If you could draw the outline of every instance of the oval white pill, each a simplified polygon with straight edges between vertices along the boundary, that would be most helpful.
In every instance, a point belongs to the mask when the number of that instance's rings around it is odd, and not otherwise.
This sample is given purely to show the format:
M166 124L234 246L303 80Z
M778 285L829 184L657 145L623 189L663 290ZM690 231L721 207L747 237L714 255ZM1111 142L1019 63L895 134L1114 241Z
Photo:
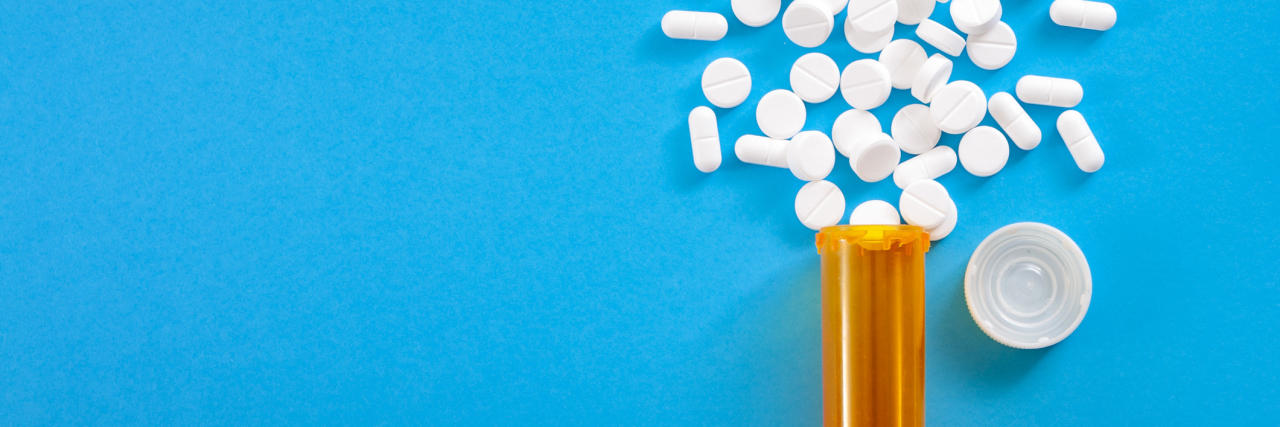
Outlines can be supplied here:
M744 163L784 168L789 168L789 163L787 157L790 140L776 139L754 135L744 135L737 140L734 147L736 157Z
M989 112L995 120L1019 148L1025 150L1030 150L1038 146L1042 138L1041 130L1016 100L1009 94L1005 92L999 92L992 96L988 103Z
M890 136L883 133L876 134L856 140L851 148L850 165L852 169L859 178L866 182L878 182L890 176L895 169L901 156L901 152Z
M946 85L934 96L930 105L932 117L941 131L953 134L963 134L978 125L986 115L986 96L978 86L968 81L956 81Z
M922 104L912 104L901 109L895 114L891 126L892 135L894 140L903 152L916 155L922 154L934 148L937 144L941 136L941 132L933 121L929 107Z
M793 92L803 100L812 103L819 103L827 101L836 93L840 82L840 70L836 63L825 54L814 52L800 57L793 65L790 72L790 82Z
M821 132L815 131L807 131L800 133L793 137L788 147L787 157L789 168L796 177L805 181L815 181L825 179L833 169L835 161L835 151L829 138Z
M664 15L661 24L664 34L673 39L687 39L692 40L715 41L722 39L727 32L728 28L727 20L719 13L687 11L670 11Z
M948 236L954 229L958 221L958 210L953 199L950 205L950 210L947 216L939 226L925 230L930 236L930 241L938 241Z
M801 130L806 120L807 114L803 101L795 94L786 90L775 90L766 94L757 104L756 116L759 127L769 137L779 139L789 139Z
M841 93L850 106L862 110L870 110L880 106L887 100L892 90L892 80L886 68L876 60L870 59L862 59L852 63L845 68L841 77Z
M936 0L897 0L898 6L898 13L897 22L906 25L917 25L924 19L931 15L936 5Z
M957 162L957 156L954 150L946 146L939 146L927 152L899 164L893 174L895 184L900 188L904 189L916 181L936 179L953 170Z
M931 102L933 97L939 89L946 85L950 78L953 68L953 62L940 54L934 54L922 65L913 82L911 88L911 92L914 97L926 104Z
M924 19L920 23L916 30L916 35L922 40L943 52L951 56L959 56L965 48L966 40L957 33L937 22L929 19Z
M1057 122L1057 128L1067 146L1077 165L1084 172L1093 173L1100 169L1103 165L1105 158L1104 154L1096 138L1083 117L1078 111L1069 110L1061 114Z
M983 34L971 34L966 41L969 56L972 62L979 67L988 70L995 70L1003 67L1009 63L1015 55L1017 48L1017 41L1016 36L1011 27L1002 22L998 22L995 28Z
M906 223L928 229L936 227L942 224L950 212L951 198L945 187L933 180L921 180L911 184L905 189L900 197L899 206L900 212Z
M1057 25L1101 31L1105 31L1113 27L1117 19L1116 11L1110 4L1092 1L1076 0L1057 0L1050 6L1050 17Z
M708 101L720 108L732 108L741 104L749 95L752 84L751 76L746 66L736 59L730 58L721 58L714 61L705 68L701 82L703 92Z
M891 42L880 54L878 60L890 74L892 87L898 89L910 89L914 79L921 67L928 58L923 48L916 42L906 39L900 39Z
M847 17L855 29L866 34L880 34L892 27L897 20L898 10L897 0L854 0L848 4Z
M837 149L842 155L852 158L855 153L855 144L858 140L882 133L882 126L876 117L868 111L853 109L840 114L834 123L831 137Z
M775 19L781 8L781 0L732 0L730 5L735 16L745 25L753 27L760 27L768 24Z
M994 128L987 126L979 126L966 133L959 144L958 155L960 164L970 173L979 177L988 177L1000 171L1006 164L1009 157L1009 145L1003 134Z
M827 6L809 0L793 2L787 9L782 18L783 29L786 36L794 43L802 47L811 48L819 46L827 40L834 27L834 18Z
M836 225L843 216L845 205L845 199L839 188L830 182L820 180L805 184L798 192L795 203L795 210L798 218L806 227L816 231L824 227Z
M1030 104L1045 105L1066 108L1072 108L1079 104L1084 95L1082 86L1075 80L1029 75L1020 79L1016 86L1016 92L1018 97L1022 102Z
M953 22L959 30L968 34L981 34L992 30L1002 18L1002 6L1000 0L958 0L950 6L950 10Z
M872 54L880 51L890 43L894 34L894 30L892 26L887 30L879 34L868 34L862 33L856 30L849 19L846 19L844 26L845 37L850 46L859 52L866 54Z
M688 120L692 147L692 152L695 165L702 172L709 173L717 169L721 163L720 141L718 131L717 120L713 110L704 106L696 107L691 113Z
M897 209L890 203L880 200L869 200L858 205L853 211L849 220L849 225L900 225L901 221Z

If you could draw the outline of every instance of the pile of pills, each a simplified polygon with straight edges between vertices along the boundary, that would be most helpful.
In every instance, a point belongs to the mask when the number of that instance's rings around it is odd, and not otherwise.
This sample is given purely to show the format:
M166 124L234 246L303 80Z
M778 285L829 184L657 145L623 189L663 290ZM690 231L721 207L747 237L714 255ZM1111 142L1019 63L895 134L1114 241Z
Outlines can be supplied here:
M785 36L796 45L812 49L826 42L836 25L835 16L845 11L844 30L849 46L865 54L879 53L878 59L861 59L841 68L829 56L814 52L800 57L790 69L790 89L771 90L756 104L756 120L762 135L744 135L735 142L734 153L740 162L789 169L795 177L807 182L795 197L795 213L802 224L814 230L840 223L847 202L838 186L825 180L835 166L838 150L861 181L876 182L890 178L903 191L897 206L875 199L857 205L847 222L857 225L908 223L926 229L932 240L942 239L954 230L960 214L948 191L935 180L955 169L957 163L972 176L987 177L998 173L1008 161L1011 143L1021 150L1035 149L1043 138L1040 128L1018 102L1072 109L1082 101L1085 89L1073 79L1027 75L1018 81L1013 95L1000 91L989 96L978 85L967 81L951 81L953 58L968 50L968 57L979 69L998 70L1012 61L1017 50L1017 36L1002 19L1001 0L954 0L949 9L957 31L930 19L936 0L795 0L782 12L780 0L732 0L733 14L745 25L758 28L774 22L780 13ZM719 58L706 67L701 82L704 95L717 108L735 108L747 99L753 87L749 69L735 58ZM1069 109L1059 116L1056 126L1077 166L1089 174L1101 169L1105 154L1082 114ZM721 14L695 11L670 11L662 19L662 30L670 38L709 41L721 40L728 32L728 22ZM693 109L688 118L694 165L709 174L722 164L716 112L704 106ZM1083 0L1055 0L1050 9L1051 20L1057 25L1099 31L1109 30L1116 23L1116 9L1105 3ZM851 108L837 118L830 133L802 130L807 119L806 103L824 103L839 92ZM908 91L921 103L905 106L894 115L888 132L870 111L884 104L894 89ZM893 38L895 23L917 26L915 33L921 40L944 53L929 56L917 41ZM938 144L942 133L962 135L957 151ZM1001 129L979 125L989 112ZM902 152L916 156L902 162Z

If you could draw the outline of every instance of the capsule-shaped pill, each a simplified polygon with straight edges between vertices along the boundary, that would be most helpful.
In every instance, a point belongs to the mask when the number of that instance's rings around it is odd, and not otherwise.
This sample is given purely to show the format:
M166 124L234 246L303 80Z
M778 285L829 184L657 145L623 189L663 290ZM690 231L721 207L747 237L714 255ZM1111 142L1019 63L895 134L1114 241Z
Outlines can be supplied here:
M988 104L989 113L1018 147L1024 150L1030 150L1038 146L1042 138L1042 132L1017 101L1009 94L1005 92L1000 92L992 96Z
M1113 27L1117 19L1116 10L1109 4L1100 2L1080 0L1057 0L1050 6L1050 17L1057 25L1101 31L1105 31Z
M701 106L694 109L689 116L689 125L694 163L699 170L705 173L709 173L718 169L722 161L720 149L720 142L717 125L717 119L713 111L709 107Z
M739 160L745 163L785 168L789 168L787 154L790 141L753 135L744 135L738 139L735 145L735 153Z
M1016 92L1018 97L1022 102L1030 104L1045 105L1066 108L1072 108L1079 104L1083 97L1083 88L1075 80L1028 75L1019 80L1016 86Z
M893 174L894 183L901 189L905 189L911 184L920 180L930 180L939 178L954 169L958 159L955 151L947 146L939 146L927 152L899 164Z
M681 11L669 11L662 19L661 25L664 34L673 39L688 39L693 40L716 41L721 39L726 35L728 28L727 20L721 14L708 12Z
M1061 114L1057 122L1058 130L1079 168L1085 172L1092 173L1100 169L1104 163L1105 157L1096 138L1083 117L1078 111L1069 110Z

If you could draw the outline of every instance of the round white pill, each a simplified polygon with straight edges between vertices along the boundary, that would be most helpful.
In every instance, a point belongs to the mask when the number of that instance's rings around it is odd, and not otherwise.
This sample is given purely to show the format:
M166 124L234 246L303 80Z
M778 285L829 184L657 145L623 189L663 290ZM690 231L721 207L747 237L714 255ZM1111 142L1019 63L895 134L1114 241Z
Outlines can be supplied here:
M734 14L743 24L753 27L760 27L768 24L774 20L779 12L781 7L781 0L731 0L731 7Z
M806 227L816 231L822 228L838 224L843 215L845 207L845 199L839 188L834 183L819 180L805 184L798 192L795 203L795 210L798 218Z
M1084 95L1082 86L1075 80L1029 75L1020 79L1016 86L1016 92L1018 97L1022 102L1030 104L1045 105L1066 108L1072 108L1079 104Z
M1050 7L1050 17L1057 25L1101 31L1106 31L1113 27L1117 19L1116 11L1110 4L1092 1L1074 0L1056 0Z
M911 92L914 97L924 103L930 103L933 97L939 89L946 85L950 78L953 68L953 62L940 54L934 54L921 66L920 70L916 75L911 87Z
M972 62L979 67L988 70L995 70L1003 67L1011 61L1017 51L1017 41L1015 33L1008 25L999 21L994 29L982 34L970 34L966 42L968 54Z
M922 104L913 104L900 109L895 115L891 124L892 137L901 150L909 154L917 155L922 154L934 148L937 144L941 136L941 132L933 121L929 107Z
M900 159L901 152L890 136L883 133L876 134L856 140L851 148L850 165L852 169L859 178L866 182L878 182L890 176L894 171Z
M966 42L964 38L950 29L935 21L928 19L923 19L916 30L916 35L922 40L943 52L951 56L959 56L965 48Z
M931 241L938 241L948 236L954 229L958 221L958 209L952 199L950 206L950 210L943 223L936 227L925 230L929 235Z
M986 96L978 86L968 81L956 81L946 85L934 96L930 105L932 117L941 131L953 134L962 134L978 125L987 113Z
M843 11L846 7L848 0L800 0L803 1L813 1L820 4L825 4L828 8L830 12L833 16L838 14Z
M931 15L936 5L936 0L897 0L898 6L898 13L897 22L906 25L917 25L924 19Z
M942 224L950 212L951 198L945 187L933 180L921 180L912 184L905 189L900 197L899 208L906 223L928 229L936 227Z
M849 220L849 225L900 225L901 221L897 209L890 203L880 200L869 200L858 205L853 211Z
M923 48L914 41L906 39L900 39L891 42L880 54L878 60L890 74L892 87L898 89L910 89L915 78L921 67L928 58Z
M1030 150L1038 146L1042 138L1041 130L1016 100L1013 96L1005 92L999 92L992 96L988 103L988 108L991 115L1015 144L1021 149Z
M880 34L893 26L897 19L898 13L898 5L897 0L854 0L848 4L847 17L855 29L866 34Z
M1084 172L1093 173L1100 169L1103 165L1105 158L1104 154L1096 138L1081 114L1073 110L1069 110L1061 114L1057 122L1057 127L1077 165Z
M801 130L806 120L807 115L804 103L798 96L788 90L775 90L766 94L757 104L756 116L759 128L769 137L779 139L789 139Z
M856 142L861 139L873 136L882 133L882 126L876 117L868 111L852 109L841 114L835 121L831 135L833 141L838 151L846 157L853 157Z
M746 66L736 59L730 58L720 58L708 65L704 71L701 83L703 92L709 102L721 108L732 108L741 104L749 95L752 85L751 76Z
M1009 157L1009 145L1003 134L994 128L987 126L979 126L966 133L959 144L958 153L959 163L970 173L979 177L988 177L1000 171L1006 164Z
M893 174L894 182L899 188L904 189L916 181L936 179L953 170L957 162L957 156L954 150L946 146L938 146L925 153L903 162L897 166Z
M840 70L836 63L825 54L814 52L800 57L793 65L790 72L790 81L793 92L806 102L815 103L825 102L835 94L839 86L840 80Z
M811 48L819 46L827 40L834 27L834 17L826 5L810 1L796 1L789 6L783 16L782 21L784 33L794 43L802 47Z
M876 60L870 59L862 59L852 63L845 68L841 77L841 93L850 106L862 110L870 110L880 106L887 100L892 90L892 79L886 68Z
M783 168L789 168L789 163L787 157L790 140L776 139L754 135L744 135L737 140L734 147L737 158L744 163Z
M894 34L894 30L892 26L887 30L879 34L867 34L857 31L852 25L851 20L845 18L844 30L846 39L849 45L859 52L866 54L872 54L880 51L890 43Z
M805 181L818 181L826 178L832 170L835 162L835 152L830 139L823 132L813 131L800 132L789 143L787 157L789 168L796 177Z
M720 141L718 132L717 121L714 111L707 107L701 106L696 108L691 112L688 120L692 147L692 152L695 165L702 172L709 173L717 169L721 163Z
M717 13L686 11L670 11L662 17L661 26L664 34L673 39L684 39L710 41L716 41L722 39L727 32L728 28L727 20L721 15Z
M981 34L992 30L1002 18L1002 6L1000 0L958 0L950 6L950 10L953 22L959 30L968 34Z

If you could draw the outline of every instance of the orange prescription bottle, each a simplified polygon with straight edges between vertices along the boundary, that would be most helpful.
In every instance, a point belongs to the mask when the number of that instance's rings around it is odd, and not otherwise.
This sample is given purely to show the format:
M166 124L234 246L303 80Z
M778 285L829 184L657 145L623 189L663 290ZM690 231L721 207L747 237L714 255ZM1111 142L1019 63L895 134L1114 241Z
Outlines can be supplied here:
M930 247L929 235L921 228L907 225L826 226L817 235L816 242L821 261L821 296L824 426L924 426L924 369L925 341L924 254Z

